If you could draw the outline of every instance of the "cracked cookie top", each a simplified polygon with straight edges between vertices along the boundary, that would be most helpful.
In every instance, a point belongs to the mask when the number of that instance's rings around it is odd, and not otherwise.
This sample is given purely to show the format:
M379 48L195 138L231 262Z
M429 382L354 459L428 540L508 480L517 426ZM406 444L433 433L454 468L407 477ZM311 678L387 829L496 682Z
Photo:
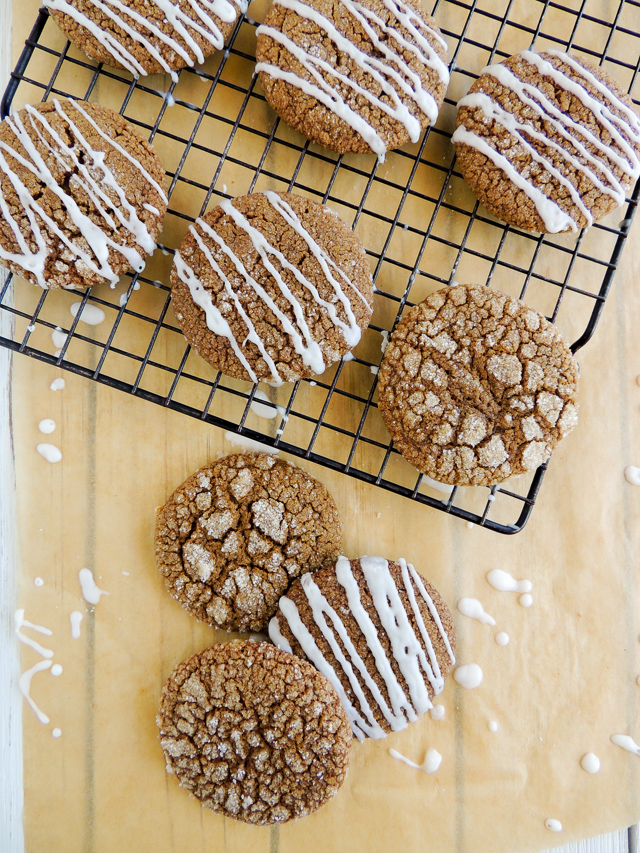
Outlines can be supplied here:
M557 329L547 319L517 299L480 285L458 285L437 291L407 313L397 327L386 350L379 372L379 409L398 450L416 468L436 480L453 485L491 485L538 467L548 459L554 447L577 423L578 366Z
M193 793L204 805L224 815L259 825L279 823L311 814L337 792L346 776L352 739L348 719L337 694L330 682L307 662L263 642L237 641L212 647L179 664L164 686L157 722L168 773L175 773L181 786Z
M115 286L121 273L144 270L145 256L154 251L167 205L165 172L152 146L118 113L93 103L54 98L49 102L24 108L5 119L0 126L0 193L2 197L2 216L0 220L0 263L41 288L83 288L107 282Z
M198 470L177 489L158 513L156 525L156 559L168 592L197 618L214 626L241 631L262 631L277 608L278 600L297 576L335 561L341 550L341 526L336 506L324 486L304 471L276 456L257 453L231 455Z

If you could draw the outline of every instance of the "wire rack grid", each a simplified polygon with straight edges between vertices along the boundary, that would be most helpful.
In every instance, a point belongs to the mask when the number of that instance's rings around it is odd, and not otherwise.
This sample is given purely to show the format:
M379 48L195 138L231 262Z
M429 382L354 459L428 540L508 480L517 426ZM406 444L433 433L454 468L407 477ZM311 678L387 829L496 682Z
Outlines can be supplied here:
M3 118L12 109L56 96L96 100L119 111L154 143L170 178L169 206L161 245L141 275L123 276L118 287L98 286L86 292L44 291L7 276L0 292L0 345L230 431L237 436L305 458L498 532L513 533L523 529L534 504L547 466L493 488L446 488L417 473L394 449L376 407L376 375L386 340L405 310L454 280L487 283L524 300L558 325L575 352L591 338L610 287L638 201L640 181L623 209L578 235L527 234L494 219L478 204L457 173L451 138L457 102L484 66L528 47L570 49L605 67L640 104L640 0L473 0L437 0L432 12L450 46L452 77L439 120L418 143L387 155L384 165L370 155L338 155L308 143L274 116L263 98L255 71L255 28L266 12L267 0L254 0L247 16L240 18L225 50L199 68L182 70L176 84L167 75L134 80L125 71L94 64L67 42L44 10L40 11L1 103ZM187 346L171 312L169 278L171 257L191 222L219 200L265 189L296 191L332 206L357 232L367 248L376 287L373 321L353 354L317 378L276 388L260 387L215 373ZM89 325L87 305L98 309L99 325Z

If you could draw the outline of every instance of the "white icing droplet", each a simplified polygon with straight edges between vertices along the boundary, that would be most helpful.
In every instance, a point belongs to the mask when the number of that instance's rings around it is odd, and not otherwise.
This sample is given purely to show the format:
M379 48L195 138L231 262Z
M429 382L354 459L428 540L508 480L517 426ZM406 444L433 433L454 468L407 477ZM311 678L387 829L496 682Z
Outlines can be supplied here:
M519 581L513 578L508 572L498 569L493 569L486 575L486 579L493 588L500 591L510 591L522 593L529 593L532 589L532 585L531 581L525 579Z
M44 584L44 580L40 577L36 577L34 580L34 585L37 587L42 587Z
M524 607L528 607L532 606L533 602L533 597L528 593L524 593L526 594L521 595L518 600L520 605Z
M250 407L253 412L259 417L267 419L273 419L278 415L278 411L274 404L269 399L265 392L258 390L255 394Z
M345 362L355 360L356 357L354 356L352 352L346 352L342 357L342 361Z
M379 370L379 367L375 365L369 365L370 371L374 376L378 374Z
M394 749L390 748L389 753L392 757L403 762L410 767L414 769L420 770L430 775L436 773L440 766L442 761L442 757L440 753L433 748L429 748L422 764L417 764L412 761L401 754Z
M80 318L81 321L89 325L97 325L101 323L105 320L105 312L100 308L98 306L86 303L81 313ZM70 312L75 318L82 305L82 302L75 302L70 307Z
M127 577L131 574L128 572L123 570L122 573L122 575Z
M56 428L55 420L54 422L51 418L47 418L40 421L38 425L39 431L44 434L50 434L54 432Z
M62 349L68 337L68 334L63 332L58 326L51 333L51 339L55 348L61 350Z
M50 385L50 390L55 391L64 389L66 384L63 378L59 377L59 378L54 379Z
M633 466L627 466L624 470L624 474L625 478L630 484L635 485L640 485L640 468Z
M621 734L613 734L610 738L611 742L626 750L640 756L640 747L630 736Z
M110 594L103 590L99 589L95 582L92 571L87 568L82 568L79 573L79 579L83 596L88 603L94 605L98 603L102 595L106 595Z
M386 330L381 330L380 333L382 338L381 347L381 352L384 354L385 351L389 342L389 337L390 333Z
M505 632L500 631L495 636L495 642L500 646L504 646L508 645L510 640L509 635Z
M454 680L463 687L467 689L475 689L482 683L483 677L483 673L481 667L475 663L470 663L457 667L453 672Z
M37 452L50 463L54 464L61 461L62 457L61 451L54 445L47 443L39 443L36 447Z
M279 448L273 448L259 442L246 437L237 435L231 431L227 431L224 436L226 440L230 442L234 446L239 447L248 452L262 452L274 455L279 454Z
M421 482L422 482L436 490L441 492L449 496L452 492L455 487L447 484L442 483L433 479L426 474L422 474L421 478Z
M50 671L52 676L57 677L61 675L63 671L63 667L59 664L53 664Z
M485 612L480 601L473 598L463 598L458 601L457 608L461 614L485 624L493 626L497 625L495 619Z
M80 636L80 627L83 617L83 613L79 611L74 611L70 613L71 635L73 639L78 639Z
M491 720L490 722L489 720L488 726L489 730L493 733L497 732L499 728L498 724L495 720Z
M48 628L31 623L24 618L25 609L19 609L15 611L14 618L15 633L20 641L34 650L44 658L49 659L53 657L54 653L53 651L42 646L36 641L21 632L22 627L30 629L46 636L51 636L53 632Z
M553 818L547 818L545 821L545 826L549 831L558 833L563 831L562 823L558 820Z
M58 738L60 737L62 733L61 729L56 727L52 731L52 737L54 738Z
M30 692L31 683L33 676L39 672L51 668L51 660L41 660L32 667L24 672L19 679L19 687L24 697L42 724L46 725L50 722L49 717L42 712L31 697Z
M436 721L442 720L445 716L445 707L441 704L437 704L432 708L430 710L430 715L433 720Z
M590 774L594 774L598 773L601 767L600 759L593 753L589 752L582 756L580 763L583 770Z

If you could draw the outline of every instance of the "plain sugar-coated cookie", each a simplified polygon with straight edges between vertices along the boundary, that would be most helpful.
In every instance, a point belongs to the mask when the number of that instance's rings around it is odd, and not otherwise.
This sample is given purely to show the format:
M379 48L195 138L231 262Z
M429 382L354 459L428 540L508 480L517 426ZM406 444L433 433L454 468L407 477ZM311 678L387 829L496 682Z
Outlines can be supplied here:
M133 270L139 272L145 267L145 256L154 251L167 205L165 172L154 150L123 117L107 108L88 102L54 98L48 103L28 106L5 119L0 126L0 193L2 197L2 215L0 219L0 262L10 270L42 288L83 288L107 282L115 286L121 274Z
M482 285L457 285L437 291L407 313L393 333L379 370L379 409L398 450L415 468L440 482L455 485L491 485L538 467L548 459L557 442L577 424L578 365L555 326L521 301Z
M193 793L204 805L223 815L260 825L279 823L311 814L337 793L346 776L352 739L348 719L336 692L327 679L305 661L263 642L237 641L212 647L179 664L164 686L157 722L168 773L175 773L181 786Z
M248 0L119 0L44 0L43 4L68 39L92 59L113 66L123 67L135 76L170 72L176 81L175 70L201 63L216 50L222 49L226 39L233 29L239 14L246 12Z
M158 513L156 523L156 560L168 592L201 621L230 630L262 631L275 611L279 597L285 593L293 579L304 573L333 562L341 552L341 525L336 506L324 486L305 471L275 456L261 453L232 454L198 470L177 489Z
M460 170L477 198L498 218L526 230L554 233L585 228L624 203L625 193L640 176L640 120L633 103L612 78L583 59L554 50L538 54L528 50L485 68L466 96L458 104L457 128L453 136Z
M263 24L257 30L256 65L267 101L284 120L309 139L337 152L376 153L381 161L386 152L410 141L416 142L424 128L435 123L448 83L447 46L432 18L413 0L305 0L275 0Z
M345 706L355 736L362 741L366 736L376 739L385 737L387 733L401 730L432 707L432 698L442 692L445 678L454 663L455 637L451 613L438 592L402 558L396 562L377 557L365 557L351 561L342 555L336 564L306 575L294 582L286 596L280 600L278 610L269 625L270 637L280 648L306 658L332 682Z
M191 225L175 257L171 280L174 314L185 336L201 357L225 374L254 382L265 380L277 384L319 374L355 347L371 318L373 299L373 283L364 248L354 233L330 208L298 195L268 191L225 201Z

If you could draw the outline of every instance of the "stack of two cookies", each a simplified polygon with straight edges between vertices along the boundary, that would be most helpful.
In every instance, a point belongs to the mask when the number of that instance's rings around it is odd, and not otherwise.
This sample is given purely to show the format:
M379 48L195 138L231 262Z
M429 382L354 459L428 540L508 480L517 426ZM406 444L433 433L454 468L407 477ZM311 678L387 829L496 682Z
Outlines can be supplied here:
M255 453L230 455L196 472L175 491L157 516L156 557L168 591L194 616L215 626L238 631L268 631L275 646L261 639L219 644L179 663L164 687L158 721L168 771L177 774L180 784L213 810L257 825L281 822L313 812L337 792L346 775L353 736L379 738L404 728L430 707L454 661L455 642L451 614L440 596L407 562L365 557L352 561L342 556L341 526L335 504L322 484L295 466L272 455Z

